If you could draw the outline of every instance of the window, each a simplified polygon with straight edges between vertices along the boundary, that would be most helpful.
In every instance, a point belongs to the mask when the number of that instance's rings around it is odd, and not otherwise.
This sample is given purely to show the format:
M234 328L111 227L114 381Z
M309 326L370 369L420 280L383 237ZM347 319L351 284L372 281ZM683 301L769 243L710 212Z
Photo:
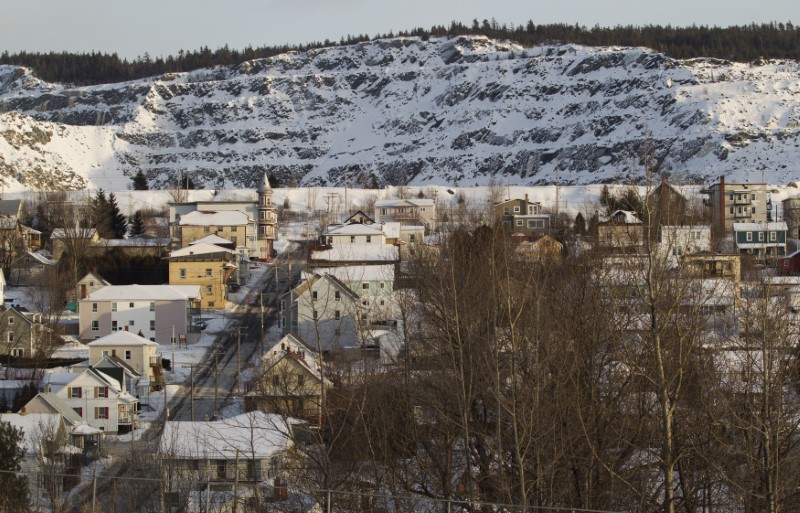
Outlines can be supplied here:
M224 460L218 460L216 461L217 473L217 477L223 480L226 476L226 461Z
M98 321L95 320L91 322L91 330L94 331L99 331L99 321Z
M700 238L700 231L699 231L693 230L695 231L691 231L690 234L691 240L699 240Z
M73 409L78 416L83 417L83 408L81 407L75 407Z
M128 325L130 326L134 326L135 322L132 318L130 321L129 319Z
M14 342L14 334L13 332L9 332L8 334L7 332L7 341L10 345L11 344Z
M11 352L11 356L14 357L24 357L24 349L22 348L12 348Z
M366 237L366 243L371 243L371 237L372 236L368 235Z
M109 419L109 407L95 407L95 419Z
M523 220L521 219L517 219L516 222L516 226L523 226Z
M758 235L758 240L759 242L763 242L764 240L764 232L759 232Z
M210 227L208 226L204 226L204 233L209 233L210 231Z
M303 375L297 375L297 385L300 387L304 386L305 382L305 376Z
M114 321L113 319L111 327L112 332L117 331L118 329L118 323L115 319Z
M334 294L334 300L336 301L340 301L341 295L342 294L338 291L335 291Z
M754 216L756 213L756 208L754 207L751 208L751 212Z
M71 398L81 398L82 396L82 388L80 387L69 387L68 390L68 397Z
M95 398L108 398L108 387L95 387Z
M410 234L409 237L409 242L411 243L415 243L416 241L416 235L414 234Z
M752 233L753 232L746 232L746 241L751 242L753 240Z
M756 195L754 192L752 195L752 199L753 201L756 200Z
M179 278L181 279L185 279L186 277L186 269L179 269Z
M519 213L520 211L520 206L514 206L513 209L514 213Z
M777 232L772 231L772 232L769 233L769 239L771 242L775 242L777 239Z
M361 301L362 306L369 306L369 299L365 298Z
M335 310L334 314L334 318L338 320L339 319L341 318L341 314L340 310Z
M124 359L127 360L131 360L132 356L132 351L130 350L125 350L124 353Z
M111 310L112 312L116 312L118 311L117 304L116 302L113 302L111 306Z
M311 295L312 301L317 301L318 297L318 292L316 291L312 291Z
M155 331L155 320L150 320L149 323L149 330L151 331Z
M273 386L277 387L280 386L280 377L277 375L273 375L272 378L272 382Z
M211 295L213 292L213 286L209 285L206 285L205 289L206 293L207 294Z
M92 303L92 312L97 312L98 310L98 304L96 303Z
M215 302L213 301L209 301L208 303L208 307L210 308L214 308L215 306Z
M536 220L528 220L528 228L534 228L543 229L544 227L544 220L540 219Z
M208 268L206 268L205 271L205 276L207 277L211 277L212 275L212 269Z
M355 243L355 236L350 236L350 241L351 243Z
M134 302L130 302L129 304L129 308L132 309L135 307L135 303Z
M149 307L149 311L151 311L151 312L155 311L155 302L150 302Z
M510 211L509 207L504 207L503 210L503 214L506 215L510 215Z
M231 232L236 232L237 230L237 226L232 226L230 229Z
M14 320L13 316L9 316L8 320L8 324L10 325L14 324Z
M318 318L318 314L317 310L313 310L312 315L313 315L313 319L316 320Z
M733 214L734 214L734 207L730 207L730 212L728 213Z
M369 290L369 283L364 282L363 284L362 282L362 290Z
M281 300L280 306L280 310L281 312L285 311L286 307L286 302L285 300Z
M385 301L384 299L380 299L379 303L382 307L383 306L385 305Z

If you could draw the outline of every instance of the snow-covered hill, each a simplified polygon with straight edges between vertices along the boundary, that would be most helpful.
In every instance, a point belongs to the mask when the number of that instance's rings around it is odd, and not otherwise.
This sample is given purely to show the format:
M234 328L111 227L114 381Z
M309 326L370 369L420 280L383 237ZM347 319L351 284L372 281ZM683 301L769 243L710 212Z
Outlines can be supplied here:
M678 61L644 48L591 48L572 45L529 48L476 36L450 39L401 38L312 51L247 62L232 69L214 68L126 83L79 88L41 82L25 69L0 66L0 171L7 190L69 188L125 189L137 170L142 169L155 187L166 187L185 171L206 188L254 187L262 172L274 173L283 184L321 185L366 184L460 185L631 182L644 178L643 154L651 155L651 167L670 172L674 182L705 182L724 174L731 180L753 180L783 183L797 179L796 162L800 161L800 64L775 60L755 65L704 59Z

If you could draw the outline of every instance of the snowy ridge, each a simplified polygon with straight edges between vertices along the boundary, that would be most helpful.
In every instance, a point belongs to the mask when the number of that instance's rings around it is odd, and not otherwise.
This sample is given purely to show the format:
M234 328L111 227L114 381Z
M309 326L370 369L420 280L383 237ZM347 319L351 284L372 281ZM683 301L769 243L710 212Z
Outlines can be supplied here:
M593 48L570 45L527 48L478 36L449 39L402 38L300 52L247 62L233 68L213 68L124 83L76 88L42 82L23 69L0 65L0 172L6 190L101 187L111 191L127 188L133 175L141 168L155 187L166 187L186 171L197 184L207 188L254 188L264 172L275 174L283 184L331 186L348 184L475 185L494 183L525 185L642 182L642 155L648 151L656 168L671 173L674 182L702 183L724 174L732 180L784 183L796 179L795 162L799 161L800 64L776 60L750 65L710 59L678 61L644 48Z

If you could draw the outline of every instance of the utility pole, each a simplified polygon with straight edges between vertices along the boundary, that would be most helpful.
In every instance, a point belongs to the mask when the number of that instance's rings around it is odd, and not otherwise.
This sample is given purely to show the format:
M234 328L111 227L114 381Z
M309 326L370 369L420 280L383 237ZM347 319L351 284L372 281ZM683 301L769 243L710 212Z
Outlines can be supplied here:
M193 423L195 419L194 400L194 384L193 369L193 365L190 365L190 402L191 416L191 420Z
M218 409L218 357L219 353L216 351L214 353L214 412L214 417L216 417Z
M241 395L240 383L241 381L241 354L240 350L241 338L241 326L237 326L237 395Z
M263 289L260 293L260 350L262 357L264 353L264 316L263 293Z

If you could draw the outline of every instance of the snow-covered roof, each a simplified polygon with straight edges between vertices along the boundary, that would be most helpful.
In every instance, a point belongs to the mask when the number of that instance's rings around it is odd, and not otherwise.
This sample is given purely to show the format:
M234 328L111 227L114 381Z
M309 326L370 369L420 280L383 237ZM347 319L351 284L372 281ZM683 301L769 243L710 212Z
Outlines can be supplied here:
M635 212L631 211L621 210L616 210L603 220L603 222L609 222L631 224L641 224L641 220L637 217Z
M331 229L323 235L330 236L338 236L361 235L383 235L383 231L379 228L372 225L367 225L359 223L350 223L352 224L341 225Z
M32 259L44 265L52 266L57 264L57 261L47 257L39 252L35 252L27 251L25 254Z
M135 285L108 285L97 290L88 295L84 301L132 300L184 300L192 298L196 298L200 296L200 285L184 285L180 286L170 285Z
M198 210L186 214L182 216L179 222L179 226L237 226L248 225L250 220L247 214L236 210L224 211Z
M196 459L218 459L233 460L237 458L244 459L265 459L291 446L291 424L299 423L293 419L285 419L280 415L254 411L218 421L199 422L183 421L165 423L159 446L159 452L168 457L174 457Z
M237 255L236 251L213 244L207 243L199 243L175 250L169 253L169 258L173 258L197 255L205 255L221 253L232 255Z
M104 239L97 244L109 247L164 247L168 246L170 242L170 238L133 237L125 239Z
M23 441L24 451L28 454L36 454L40 451L41 439L43 436L47 436L51 433L56 433L61 422L61 416L56 413L30 413L26 414L12 413L4 413L0 415L0 421L5 422L18 429L24 431Z
M229 245L234 243L230 240L226 239L215 234L212 234L189 243L189 247L190 246L196 245L204 243L218 245Z
M384 207L407 206L412 206L425 207L434 205L433 199L422 198L406 199L398 199L384 199L376 200L375 205L376 208Z
M96 233L96 228L81 228L57 228L53 230L50 236L51 239L78 238L83 238L90 239L94 237Z
M70 359L75 358L82 358L89 359L89 347L76 340L72 340L56 348L52 354L52 358L66 358Z
M396 261L399 257L399 252L397 247L393 245L383 244L346 244L334 246L330 249L312 252L311 260L321 261L338 262L359 262L368 261L381 262Z
M394 281L395 270L395 266L390 264L383 264L381 265L355 266L340 266L316 268L312 270L302 272L302 277L304 280L309 278L315 274L323 275L328 274L345 283L353 282L374 281L385 281L389 282Z
M112 346L116 347L123 346L158 346L159 344L128 331L117 331L94 340L86 344L88 347L101 347Z
M755 222L733 223L733 232L744 231L784 231L788 230L786 222L773 222L761 223Z

